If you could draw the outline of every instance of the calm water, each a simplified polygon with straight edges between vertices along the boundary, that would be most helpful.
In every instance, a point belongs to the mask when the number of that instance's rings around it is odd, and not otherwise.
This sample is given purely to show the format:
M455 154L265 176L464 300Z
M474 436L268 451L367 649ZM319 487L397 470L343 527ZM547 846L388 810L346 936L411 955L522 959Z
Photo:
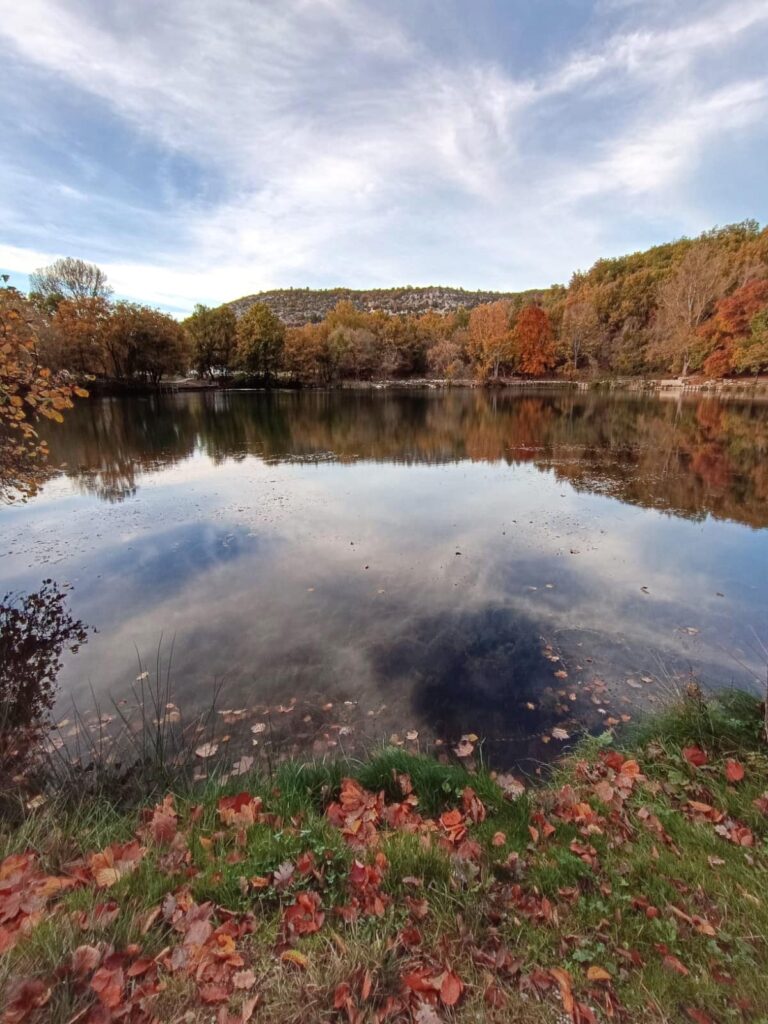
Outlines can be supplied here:
M238 726L250 742L249 722L263 719L293 743L322 750L418 730L421 749L470 731L488 737L488 750L498 762L547 757L563 744L550 731L614 722L657 700L691 670L706 684L752 686L760 666L758 637L768 644L768 406L574 393L380 392L196 394L83 402L51 436L53 456L67 467L26 505L0 509L0 572L4 590L36 588L45 577L72 584L71 608L98 631L60 674L62 715L71 698L125 694L137 673L137 656L152 665L162 633L166 654L174 638L173 669L178 704L195 711L209 700L215 680L224 680L224 707L242 711Z

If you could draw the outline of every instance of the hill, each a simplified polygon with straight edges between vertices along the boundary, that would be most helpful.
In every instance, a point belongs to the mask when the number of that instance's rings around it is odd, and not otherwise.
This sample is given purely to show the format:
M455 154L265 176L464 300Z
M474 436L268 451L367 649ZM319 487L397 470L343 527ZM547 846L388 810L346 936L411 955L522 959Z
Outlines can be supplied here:
M356 290L347 288L319 289L302 288L278 289L252 294L227 303L239 317L256 303L265 303L288 326L301 326L308 323L321 321L340 301L351 301L356 308L366 312L381 311L392 314L420 314L432 311L443 313L462 307L470 309L478 305L504 299L537 299L546 289L521 292L470 291L462 288L436 286L422 287L405 286L367 290Z

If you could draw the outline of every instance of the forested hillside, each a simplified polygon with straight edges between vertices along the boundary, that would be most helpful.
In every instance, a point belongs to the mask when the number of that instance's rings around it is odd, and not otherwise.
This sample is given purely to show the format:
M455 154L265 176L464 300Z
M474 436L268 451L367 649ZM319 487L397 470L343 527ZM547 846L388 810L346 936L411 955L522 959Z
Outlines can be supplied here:
M10 288L2 289L3 314L11 333L21 325L34 342L36 358L46 367L84 377L156 384L168 375L193 373L219 383L239 374L242 381L328 385L341 381L423 377L501 381L508 378L689 375L720 377L768 373L768 230L748 220L619 258L598 260L588 271L574 273L570 283L522 293L471 292L449 288L399 288L368 291L299 289L266 292L213 308L199 305L183 323L145 305L113 300L100 268L70 258L33 273L28 298Z
M228 303L238 317L255 304L260 303L268 306L286 326L300 326L321 321L341 302L349 302L358 310L365 312L382 311L391 314L419 315L429 312L449 313L461 308L470 309L480 304L501 300L516 300L539 301L543 290L534 290L522 293L483 291L470 291L460 288L435 286L429 287L408 287L402 287L362 290L344 288L322 289L298 288L269 290L243 297Z

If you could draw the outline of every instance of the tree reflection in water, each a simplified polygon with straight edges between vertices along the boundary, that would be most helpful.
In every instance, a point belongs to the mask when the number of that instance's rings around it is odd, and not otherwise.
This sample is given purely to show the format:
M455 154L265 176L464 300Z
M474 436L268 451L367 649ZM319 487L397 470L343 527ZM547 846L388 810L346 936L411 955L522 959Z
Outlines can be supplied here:
M81 645L87 642L88 627L71 615L67 607L67 590L48 578L37 591L23 594L6 594L0 603L0 733L11 734L37 725L52 707L55 699L55 685L65 649L75 654Z
M268 463L318 461L439 464L463 461L529 463L584 491L605 494L636 505L662 509L691 519L710 515L758 527L768 525L768 406L755 402L727 402L712 398L681 399L571 392L521 394L456 391L206 393L83 402L49 438L53 456L83 490L115 503L136 493L141 477L202 453L217 463L254 455Z

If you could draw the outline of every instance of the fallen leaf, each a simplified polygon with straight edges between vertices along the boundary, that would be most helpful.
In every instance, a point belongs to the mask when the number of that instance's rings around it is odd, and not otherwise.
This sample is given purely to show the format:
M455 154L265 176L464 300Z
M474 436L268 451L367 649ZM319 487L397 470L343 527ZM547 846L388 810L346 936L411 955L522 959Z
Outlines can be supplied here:
M611 980L611 976L608 971L601 967L596 965L591 965L587 971L587 979L592 982L607 982Z
M451 972L446 972L442 977L440 988L440 998L443 1003L448 1006L453 1006L457 1004L461 997L464 988L463 984L457 975Z
M281 961L302 969L306 969L309 964L309 960L307 956L298 950L294 949L283 950L280 956Z
M733 759L728 759L726 762L725 772L728 782L733 783L737 783L743 780L745 773L745 769L741 763Z
M202 745L195 750L196 756L203 759L207 759L212 757L217 753L219 748L218 744L209 742Z
M686 966L674 955L669 954L663 957L662 964L665 968L682 976L688 976L690 972Z
M688 763L695 767L700 767L708 763L708 759L707 755L703 750L696 746L689 746L682 749L683 756Z
M556 739L561 740L568 740L570 737L569 733L564 729L560 727L554 727L551 731L551 736Z

